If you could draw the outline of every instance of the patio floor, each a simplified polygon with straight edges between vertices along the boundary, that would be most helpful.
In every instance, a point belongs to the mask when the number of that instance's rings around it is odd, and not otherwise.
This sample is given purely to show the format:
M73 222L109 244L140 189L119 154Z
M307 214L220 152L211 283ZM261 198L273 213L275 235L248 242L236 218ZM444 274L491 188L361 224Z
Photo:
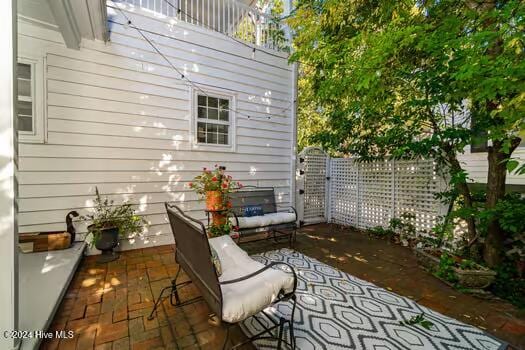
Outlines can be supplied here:
M75 338L59 340L46 340L41 348L48 349L221 349L225 333L222 329L208 325L208 309L205 303L198 303L176 310L166 302L159 311L156 319L148 322L147 315L153 304L153 296L157 297L161 288L169 284L176 271L172 245L123 252L120 260L104 265L96 265L94 256L84 258L58 311L52 324L52 330L75 330ZM419 268L410 250L360 233L326 224L304 227L298 236L296 247L298 251L379 286L412 299L443 314L481 328L520 349L525 349L525 313L502 301L480 299L459 293ZM270 242L257 242L241 246L251 254L287 246ZM189 288L181 294L181 298L190 298L198 293L196 289ZM243 337L238 329L234 336L237 340Z

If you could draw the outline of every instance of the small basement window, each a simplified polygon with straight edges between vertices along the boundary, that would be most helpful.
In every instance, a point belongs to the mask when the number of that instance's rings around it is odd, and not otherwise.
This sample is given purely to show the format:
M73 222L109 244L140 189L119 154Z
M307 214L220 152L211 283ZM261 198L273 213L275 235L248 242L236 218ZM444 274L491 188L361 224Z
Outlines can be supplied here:
M231 116L230 115L230 99L219 97L209 96L198 94L197 97L197 143L216 145L230 145Z
M43 106L43 81L42 62L38 60L19 59L17 63L17 84L18 88L17 99L17 129L20 141L39 142L43 142L44 138Z

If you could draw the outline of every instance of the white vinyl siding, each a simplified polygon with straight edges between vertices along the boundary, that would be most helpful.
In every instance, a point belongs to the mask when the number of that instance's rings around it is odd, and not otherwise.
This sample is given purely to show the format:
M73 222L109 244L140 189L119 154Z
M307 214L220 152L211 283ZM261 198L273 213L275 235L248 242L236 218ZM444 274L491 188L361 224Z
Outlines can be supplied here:
M138 10L128 14L136 26L149 29L148 35L175 66L209 95L231 97L237 116L230 111L229 129L230 145L199 145L195 139L194 88L169 66L133 28L115 24L125 22L119 12L111 14L111 43L84 40L80 51L66 48L59 33L27 22L19 22L19 52L41 54L45 60L47 129L46 144L20 143L19 176L19 232L32 232L38 230L59 230L65 228L65 215L72 209L85 214L92 207L95 187L117 203L130 200L139 214L144 215L150 224L144 240L130 240L123 247L172 243L172 234L165 214L164 201L174 201L195 218L204 219L203 203L186 185L204 168L219 164L227 167L227 173L247 185L275 187L277 200L284 205L291 205L291 184L293 123L290 109L292 98L292 72L285 57L281 58L258 51L254 60L250 49L222 35L184 23L171 24L168 19L154 18Z

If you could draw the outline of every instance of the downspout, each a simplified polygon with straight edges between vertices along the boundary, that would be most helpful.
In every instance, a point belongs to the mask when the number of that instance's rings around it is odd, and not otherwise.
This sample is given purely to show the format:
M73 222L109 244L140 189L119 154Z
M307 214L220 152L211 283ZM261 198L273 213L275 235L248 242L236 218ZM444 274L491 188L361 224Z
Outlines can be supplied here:
M292 125L292 140L291 151L292 155L291 162L291 192L292 196L291 201L292 205L297 208L297 202L296 183L298 174L297 173L297 107L298 65L295 61L292 65L292 92L291 111Z
M290 114L292 121L291 125L292 129L291 159L291 171L290 175L291 181L291 205L297 208L297 195L296 191L297 171L297 106L298 84L298 65L295 61L292 65L292 91L290 105ZM293 8L292 0L286 0L284 3L284 17L288 17L291 13ZM289 26L284 26L285 35L290 46L290 50L292 51L292 35Z

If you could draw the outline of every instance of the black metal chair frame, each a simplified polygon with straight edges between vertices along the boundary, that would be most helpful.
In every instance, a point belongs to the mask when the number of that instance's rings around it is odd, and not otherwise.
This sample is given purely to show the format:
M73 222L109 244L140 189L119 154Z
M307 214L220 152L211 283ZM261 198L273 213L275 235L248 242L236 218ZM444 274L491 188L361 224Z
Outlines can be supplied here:
M235 220L235 226L239 227L239 217L244 216L244 208L248 205L261 205L265 214L280 212L284 209L294 213L297 221L297 211L293 206L277 206L275 199L275 192L273 187L266 187L246 186L230 194L230 200L232 204L231 212ZM244 229L240 228L236 231L238 234L237 243L240 244L247 242L254 242L273 238L276 242L282 237L289 236L289 245L292 249L296 239L297 225L296 221L289 223L267 225L259 227ZM250 239L242 242L240 237L247 237L257 235L261 229L272 234L271 236L258 239ZM247 199L250 203L246 204ZM263 194L258 195L259 192Z
M227 334L223 346L223 350L227 347L230 336L230 328L245 320L234 323L222 322L222 307L223 303L220 285L232 284L247 280L265 271L278 265L286 265L290 271L282 270L292 273L294 279L293 290L286 294L282 289L272 305L282 301L292 301L292 311L290 321L281 316L277 321L265 312L260 311L274 324L268 327L255 315L251 316L265 329L240 343L235 345L230 348L235 349L250 342L263 339L270 339L277 340L277 349L281 349L283 342L295 350L295 342L293 322L296 305L296 298L295 293L297 285L297 276L292 266L283 262L273 262L250 274L239 278L220 282L215 271L211 258L211 252L205 228L201 222L188 216L177 206L166 202L165 204L176 245L175 255L176 261L179 265L175 278L171 281L171 285L163 288L148 318L150 320L154 318L156 310L162 301L169 296L171 305L178 308L201 301L206 301L214 315L218 316L221 321L227 328ZM182 302L179 296L180 289L193 283L200 291L202 295ZM190 278L190 280L177 282L182 268ZM289 325L290 343L284 339L284 330L287 323ZM274 329L278 331L277 337L271 333ZM167 291L170 294L164 295Z

